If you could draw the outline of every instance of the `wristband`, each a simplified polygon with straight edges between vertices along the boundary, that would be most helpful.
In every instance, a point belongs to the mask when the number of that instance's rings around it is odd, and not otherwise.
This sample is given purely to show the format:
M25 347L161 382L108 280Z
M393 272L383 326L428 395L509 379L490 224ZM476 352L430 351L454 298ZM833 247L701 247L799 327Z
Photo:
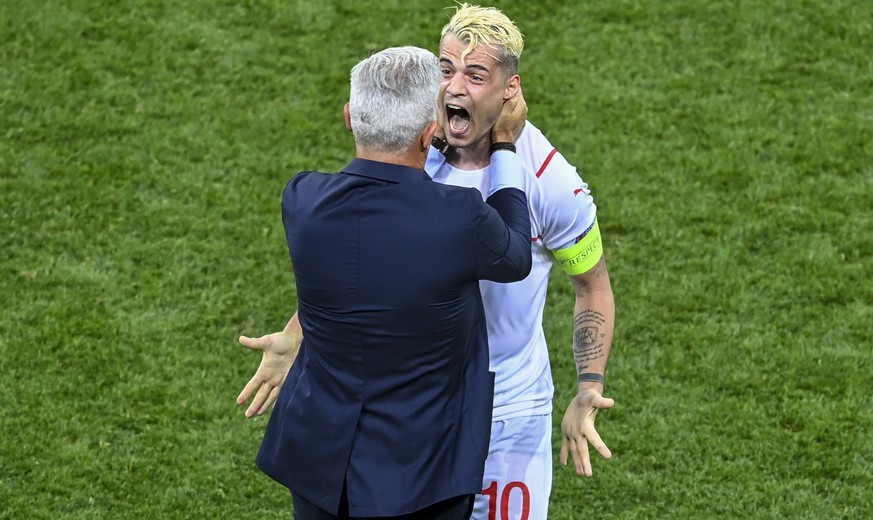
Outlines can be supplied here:
M516 152L516 147L514 143L508 142L496 142L491 144L489 152L489 155L494 153L500 150L506 150L510 151L514 153Z
M431 143L438 151L444 155L448 150L450 146L447 140L438 138L439 137L434 136Z
M602 385L604 384L604 376L596 373L584 373L578 375L578 383L589 382L594 382L598 383Z

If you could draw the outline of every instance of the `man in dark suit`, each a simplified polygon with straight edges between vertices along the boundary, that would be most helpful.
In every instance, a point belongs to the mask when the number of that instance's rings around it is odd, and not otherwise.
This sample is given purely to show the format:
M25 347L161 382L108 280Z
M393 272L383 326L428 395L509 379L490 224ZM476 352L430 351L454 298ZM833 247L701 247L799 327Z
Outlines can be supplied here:
M281 387L257 460L259 468L292 491L296 519L348 518L467 519L471 511L473 495L480 491L490 431L493 388L479 280L521 281L531 269L528 204L521 188L521 164L511 146L525 124L526 107L520 94L508 101L494 130L493 173L486 203L478 191L433 183L423 169L436 125L441 74L436 57L421 48L401 47L379 52L352 68L350 100L345 109L346 122L356 138L356 158L338 174L302 172L289 181L282 198L283 219L297 285L298 313L304 337L300 347L267 343L259 372L267 370Z

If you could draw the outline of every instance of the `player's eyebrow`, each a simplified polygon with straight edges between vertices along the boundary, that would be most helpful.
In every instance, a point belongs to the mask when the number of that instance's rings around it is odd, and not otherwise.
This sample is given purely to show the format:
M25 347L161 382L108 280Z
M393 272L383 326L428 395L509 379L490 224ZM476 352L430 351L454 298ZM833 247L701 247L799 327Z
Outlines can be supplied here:
M470 64L465 68L470 69L475 69L488 73L490 73L490 71L486 66L473 63L475 64Z
M486 66L476 63L466 64L466 69L475 69L486 73L490 73L490 70ZM454 62L450 59L445 57L441 57L438 61L442 64L448 65L454 68L455 66Z

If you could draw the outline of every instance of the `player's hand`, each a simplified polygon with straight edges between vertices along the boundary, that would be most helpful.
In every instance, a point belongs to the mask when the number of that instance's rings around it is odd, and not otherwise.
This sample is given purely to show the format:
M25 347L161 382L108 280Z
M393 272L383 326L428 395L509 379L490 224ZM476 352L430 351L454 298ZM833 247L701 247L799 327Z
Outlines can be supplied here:
M568 454L572 456L577 475L590 477L593 473L589 453L588 442L605 458L611 458L611 452L602 440L595 428L595 420L598 410L612 408L615 404L613 399L603 397L596 389L588 388L579 392L570 403L562 421L562 441L560 458L561 464L566 466L568 461Z
M491 131L491 139L492 143L501 142L510 142L515 143L524 128L527 118L528 109L522 93L521 86L515 95L504 102L500 116Z
M276 399L291 367L297 356L302 339L302 337L282 331L257 338L251 338L242 336L238 339L242 345L253 350L258 350L263 352L262 360L256 372L236 399L238 405L242 405L254 395L250 404L245 412L246 417L261 415L266 412Z

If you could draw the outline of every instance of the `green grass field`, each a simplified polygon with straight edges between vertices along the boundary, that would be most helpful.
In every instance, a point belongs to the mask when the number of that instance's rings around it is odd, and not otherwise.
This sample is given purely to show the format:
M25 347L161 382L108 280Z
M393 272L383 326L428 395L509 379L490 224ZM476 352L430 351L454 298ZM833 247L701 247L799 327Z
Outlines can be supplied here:
M350 66L376 49L405 43L435 49L451 1L162 0L0 1L0 505L0 519L227 519L291 517L290 496L253 465L266 419L245 420L234 399L260 360L235 339L279 330L294 310L295 294L279 210L280 191L290 176L303 169L337 170L355 152L341 116ZM594 460L595 478L582 480L556 463L551 520L602 518L873 518L873 21L873 3L866 0L578 1L496 2L527 35L521 70L531 118L588 180L596 196L617 304L617 330L605 392L618 404L599 418L599 429L615 458ZM556 385L556 428L575 387L571 348L572 296L569 283L555 271L546 313Z

